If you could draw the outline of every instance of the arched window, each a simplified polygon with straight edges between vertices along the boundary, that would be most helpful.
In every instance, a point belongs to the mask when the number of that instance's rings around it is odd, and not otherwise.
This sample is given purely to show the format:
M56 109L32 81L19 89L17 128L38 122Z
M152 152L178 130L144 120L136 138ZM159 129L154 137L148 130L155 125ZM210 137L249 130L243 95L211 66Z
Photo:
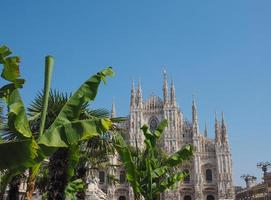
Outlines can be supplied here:
M125 175L125 171L120 171L120 173L119 180L121 184L125 183L126 181Z
M190 195L186 195L184 198L184 200L192 200L191 196Z
M212 176L212 170L211 169L207 169L206 172L206 181L208 182L212 182L213 177Z
M215 200L215 199L213 195L208 195L207 198L207 200Z
M99 171L99 183L102 184L105 182L105 172L103 171Z
M118 200L126 200L126 197L124 196L120 196Z
M150 118L149 122L150 130L154 131L157 127L159 122L157 118L154 116Z
M190 183L190 174L188 169L185 169L184 172L188 174L184 179L184 183Z

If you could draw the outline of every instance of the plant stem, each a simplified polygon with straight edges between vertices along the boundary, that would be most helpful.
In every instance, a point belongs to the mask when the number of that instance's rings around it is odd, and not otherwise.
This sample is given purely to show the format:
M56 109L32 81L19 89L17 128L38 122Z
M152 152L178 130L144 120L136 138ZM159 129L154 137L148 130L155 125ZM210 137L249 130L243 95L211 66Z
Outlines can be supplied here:
M43 108L41 118L41 122L39 131L39 135L40 137L43 133L45 125L47 111L48 107L48 103L50 90L52 74L54 63L54 58L51 56L46 56L45 61L45 72L44 89L43 104Z
M12 178L12 177L14 174L9 172L6 174L2 177L1 177L0 192L0 200L3 200L4 198L4 197L6 190L8 184Z
M22 199L27 200L32 200L32 197L35 190L35 185L37 173L38 173L41 165L41 163L39 163L33 166L33 167L29 169L29 173L27 183L27 187L24 198Z

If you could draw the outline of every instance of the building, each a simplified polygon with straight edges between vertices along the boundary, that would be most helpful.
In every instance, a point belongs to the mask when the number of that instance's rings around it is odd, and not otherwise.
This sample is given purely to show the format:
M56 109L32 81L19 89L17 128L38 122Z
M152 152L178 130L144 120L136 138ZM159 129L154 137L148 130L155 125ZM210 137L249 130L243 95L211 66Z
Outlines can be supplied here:
M244 179L246 183L246 188L240 188L236 189L236 200L271 200L271 172L264 172L263 177L263 181L259 183L256 183L256 177L247 175L247 176L244 177Z
M192 144L196 150L192 161L183 166L183 170L189 172L189 176L183 182L179 184L178 189L174 190L170 190L161 195L162 200L234 200L234 190L232 178L232 161L227 129L223 114L220 122L215 115L215 139L208 138L208 132L206 127L202 135L199 129L197 107L194 99L192 105L192 121L187 121L177 104L174 84L172 81L169 89L168 85L167 75L164 71L163 92L163 98L152 95L143 102L142 90L139 82L137 90L132 83L130 106L130 110L129 119L125 125L127 131L126 136L127 141L132 145L136 144L142 148L144 141L144 136L139 129L144 124L148 124L150 129L154 129L162 119L168 119L168 126L165 130L162 140L162 148L169 154L179 150L184 144ZM125 180L125 170L121 168L115 171L111 169L99 172L100 183L100 187L107 195L109 200L125 200L132 199L133 195L132 190L129 185ZM105 179L107 173L112 173L120 178L120 185L114 186L108 186ZM117 159L112 157L112 164L119 164ZM113 104L112 114L115 115L115 107Z

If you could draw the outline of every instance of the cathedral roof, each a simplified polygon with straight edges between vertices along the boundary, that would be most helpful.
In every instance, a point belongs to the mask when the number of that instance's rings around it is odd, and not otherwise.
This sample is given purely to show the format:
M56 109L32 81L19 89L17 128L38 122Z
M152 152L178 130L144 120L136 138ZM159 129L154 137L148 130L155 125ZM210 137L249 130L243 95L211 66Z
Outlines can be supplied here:
M144 103L144 109L148 109L161 108L163 107L163 102L161 98L157 96L153 95L151 95Z

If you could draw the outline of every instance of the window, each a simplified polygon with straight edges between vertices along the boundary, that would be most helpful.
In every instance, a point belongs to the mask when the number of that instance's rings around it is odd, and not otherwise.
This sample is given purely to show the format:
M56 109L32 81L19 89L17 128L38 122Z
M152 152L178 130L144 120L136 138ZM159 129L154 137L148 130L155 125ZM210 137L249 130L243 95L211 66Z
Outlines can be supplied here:
M150 130L154 131L157 127L159 122L157 118L155 116L151 117L151 118L149 122Z
M212 182L213 177L212 176L212 170L211 169L207 169L206 172L206 181L208 182Z
M184 198L184 200L192 200L191 196L190 195L186 195Z
M185 169L184 172L188 174L184 179L184 183L190 183L190 174L188 169Z
M125 175L125 171L120 171L120 173L119 180L121 184L125 183L126 181Z
M99 171L99 183L102 184L105 182L105 172L103 171Z
M213 195L208 195L207 198L207 200L215 200L215 199Z
M126 200L126 197L124 196L120 196L118 200Z

